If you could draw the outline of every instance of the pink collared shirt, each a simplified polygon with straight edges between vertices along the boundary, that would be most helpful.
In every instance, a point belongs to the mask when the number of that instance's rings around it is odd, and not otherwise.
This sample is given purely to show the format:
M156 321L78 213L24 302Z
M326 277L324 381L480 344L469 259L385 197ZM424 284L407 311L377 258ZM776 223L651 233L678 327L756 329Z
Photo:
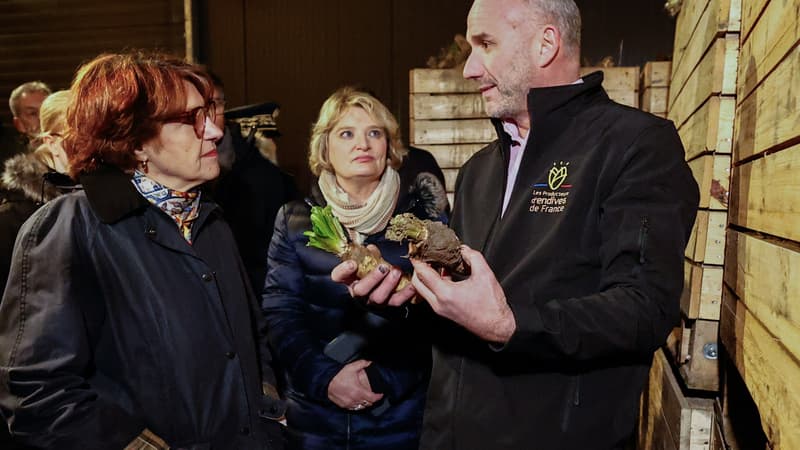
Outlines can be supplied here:
M518 173L523 152L531 133L529 131L525 137L521 137L518 126L514 123L509 121L503 121L502 125L505 131L511 137L510 157L507 180L504 196L501 218L502 218L508 205L514 184Z

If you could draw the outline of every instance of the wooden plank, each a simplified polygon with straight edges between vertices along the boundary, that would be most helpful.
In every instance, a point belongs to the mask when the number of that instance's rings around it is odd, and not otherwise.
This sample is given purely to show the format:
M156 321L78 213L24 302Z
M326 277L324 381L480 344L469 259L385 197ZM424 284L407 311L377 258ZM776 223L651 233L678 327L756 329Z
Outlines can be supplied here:
M712 425L711 438L711 442L709 446L709 450L728 450L723 434L721 422L721 408L718 399L714 401L714 420Z
M733 171L731 183L731 200L730 219L733 224L795 241L800 242L800 177L797 170L800 165L800 144L735 167Z
M605 90L611 100L623 105L629 106L635 108L639 107L638 95L636 91L630 90Z
M677 440L673 436L670 424L664 415L664 404L668 405L676 401L680 404L680 398L675 393L680 392L674 379L670 380L667 373L671 371L669 363L662 350L658 350L655 354L646 385L641 398L640 417L638 425L638 448L642 449L667 450L675 450L679 448ZM676 423L671 426L679 427L680 423Z
M678 130L686 152L686 159L690 160L702 153L709 151L726 154L731 153L733 147L734 117L736 102L735 98L730 96L712 96L693 114L689 118Z
M723 211L719 211L699 210L685 252L686 257L695 262L717 265L723 265L724 260L725 242L725 232L727 224L727 213Z
M496 139L496 132L489 119L465 119L461 120L414 120L410 122L412 145L445 144L482 143L487 143Z
M754 27L757 20L766 5L771 0L747 0L742 2L741 34L743 40L748 39L750 33Z
M714 417L713 401L708 399L686 397L672 371L666 357L662 351L658 351L654 356L646 389L644 393L638 441L638 448L650 450L682 450L707 449Z
M667 105L668 87L647 87L642 93L642 97L641 108L645 111L653 113L656 112L665 113L667 110Z
M670 85L671 89L669 104L673 104L678 94L684 89L684 85L715 40L727 33L735 33L738 41L738 33L741 22L741 0L708 0L704 1L685 1L677 22L671 80ZM698 11L702 4L706 5L698 17ZM682 20L685 12L688 20ZM689 22L697 16L697 22ZM734 76L736 69L733 65Z
M739 106L736 113L734 151L735 161L739 161L796 138L800 135L797 125L800 121L800 91L797 87L800 86L800 46L797 46L776 68Z
M700 189L700 198L699 207L715 210L727 210L729 198L730 166L731 155L717 154L706 154L689 162L689 166Z
M739 71L739 80L737 94L741 102L748 95L800 40L800 27L798 15L800 11L800 0L770 1L748 37L741 47Z
M442 169L445 179L445 188L447 192L454 192L456 180L458 175L459 169Z
M800 362L790 354L785 346L786 342L776 337L731 291L726 289L723 295L723 302L720 338L749 391L758 409L763 430L767 437L772 450L791 450L800 449L800 382Z
M685 260L684 267L684 286L681 298L681 309L684 315L689 319L719 320L720 301L723 278L723 267L693 263L689 260Z
M458 69L432 69L418 68L410 70L409 76L410 80L409 93L473 93L478 92L478 83L473 80L467 80L463 78L462 71Z
M484 109L484 103L481 94L476 93L472 94L444 94L440 95L422 94L410 94L410 109L409 113L411 119L452 119L479 118L487 116Z
M712 46L688 77L683 87L679 91L674 83L670 86L669 117L677 126L681 126L708 98L714 95L733 95L736 91L736 78L738 55L738 34L729 34L724 37L715 40Z
M418 147L428 151L434 156L441 169L450 168L459 168L474 154L486 146L485 144L456 144L454 145L423 145Z
M782 246L775 243L731 229L728 234L727 264L724 277L725 282L753 316L757 318L786 348L793 358L800 360L800 282L800 252Z
M719 324L718 320L706 320L698 319L691 323L688 347L688 353L684 356L685 364L681 365L679 371L686 385L690 389L709 391L719 391L719 363L717 345ZM719 302L716 307L719 309Z
M604 74L604 79L602 85L605 90L610 91L638 91L639 87L639 66L632 66L628 67L580 67L580 77L596 71L602 71Z
M643 88L658 87L669 87L671 72L671 61L649 61L651 62L646 62L643 71Z

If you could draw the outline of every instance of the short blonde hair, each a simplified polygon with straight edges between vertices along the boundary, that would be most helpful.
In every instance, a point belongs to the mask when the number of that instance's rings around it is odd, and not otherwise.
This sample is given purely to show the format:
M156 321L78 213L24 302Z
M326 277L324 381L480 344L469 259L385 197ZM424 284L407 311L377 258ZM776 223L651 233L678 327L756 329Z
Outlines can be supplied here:
M43 102L40 109L40 134L34 142L39 144L34 151L34 157L51 169L55 169L55 163L52 152L50 148L51 144L44 139L48 136L59 135L63 135L66 129L66 111L71 99L70 91L62 90L49 95Z
M402 144L398 123L388 108L373 96L366 92L358 90L352 87L343 87L334 92L322 105L318 118L312 129L309 153L309 164L311 172L318 177L324 169L333 172L328 153L328 138L330 133L342 117L350 107L358 107L362 109L378 122L386 133L387 137L389 166L398 169L407 153L407 149Z

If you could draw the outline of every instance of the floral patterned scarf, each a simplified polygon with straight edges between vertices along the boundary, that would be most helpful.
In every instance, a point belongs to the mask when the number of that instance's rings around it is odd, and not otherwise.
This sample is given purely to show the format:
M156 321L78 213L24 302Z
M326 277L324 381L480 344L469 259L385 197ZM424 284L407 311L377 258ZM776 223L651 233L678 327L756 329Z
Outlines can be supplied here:
M200 190L185 192L174 190L160 184L149 178L143 173L137 170L134 174L132 181L138 192L152 204L158 207L174 220L178 227L181 234L190 245L192 242L192 225L199 215L200 199Z

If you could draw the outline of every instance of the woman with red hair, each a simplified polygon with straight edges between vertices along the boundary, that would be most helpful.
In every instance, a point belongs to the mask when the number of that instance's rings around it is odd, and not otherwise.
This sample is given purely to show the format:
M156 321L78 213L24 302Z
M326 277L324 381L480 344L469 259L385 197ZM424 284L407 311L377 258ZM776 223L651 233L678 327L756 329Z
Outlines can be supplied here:
M274 382L268 349L256 346L259 317L254 310L255 301L231 234L216 205L203 196L199 187L219 174L215 142L223 133L214 124L214 109L210 102L212 89L192 65L168 56L137 54L102 55L80 69L72 85L64 143L73 177L80 180L84 191L59 197L43 206L23 226L16 242L8 285L0 305L0 408L17 440L37 447L67 449L119 449L139 439L164 448L219 449L282 449L280 423L284 407L271 388Z

